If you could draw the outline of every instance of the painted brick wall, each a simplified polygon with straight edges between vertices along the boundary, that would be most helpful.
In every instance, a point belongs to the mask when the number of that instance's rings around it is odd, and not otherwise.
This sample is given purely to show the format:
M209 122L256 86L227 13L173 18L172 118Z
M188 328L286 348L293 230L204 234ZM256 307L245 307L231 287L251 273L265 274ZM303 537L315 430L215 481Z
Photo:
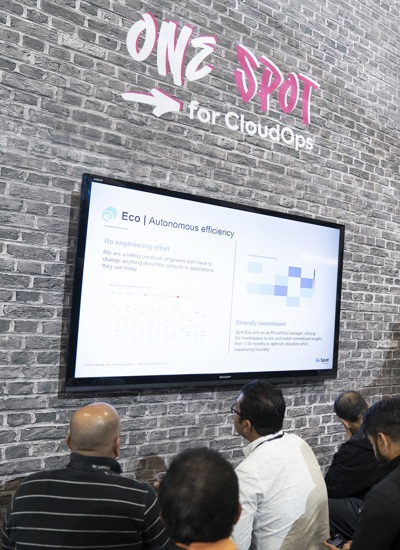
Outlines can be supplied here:
M20 479L29 472L64 464L67 450L63 440L71 410L93 398L65 399L62 393L79 187L83 171L344 223L346 235L338 380L319 383L283 386L288 405L286 428L297 432L311 444L324 468L343 435L332 412L332 400L342 389L359 388L372 402L385 395L397 394L400 386L399 353L400 178L399 173L399 7L397 1L355 0L280 0L222 0L149 1L130 0L3 0L0 10L0 99L1 103L0 164L0 391L0 509L4 508ZM222 450L234 463L240 459L242 442L233 433L229 410L239 388L195 390L143 391L134 395L109 399L120 411L123 421L123 465L126 473L149 480L177 451L201 443ZM130 26L150 10L159 24L167 19L194 26L194 36L215 35L219 40L211 61L215 68L207 78L175 86L171 75L159 76L155 52L144 62L134 61L127 52L126 36ZM304 125L299 104L290 115L281 111L275 93L269 114L262 113L258 96L244 104L235 84L234 71L238 66L235 46L239 44L274 61L286 77L291 72L307 74L321 85L311 96L311 124ZM269 127L290 127L295 133L311 140L312 151L231 130L223 124L211 125L189 117L187 104L194 99L204 108L224 113L230 110ZM155 117L150 106L125 102L120 94L131 89L147 91L156 86L184 101L183 113Z

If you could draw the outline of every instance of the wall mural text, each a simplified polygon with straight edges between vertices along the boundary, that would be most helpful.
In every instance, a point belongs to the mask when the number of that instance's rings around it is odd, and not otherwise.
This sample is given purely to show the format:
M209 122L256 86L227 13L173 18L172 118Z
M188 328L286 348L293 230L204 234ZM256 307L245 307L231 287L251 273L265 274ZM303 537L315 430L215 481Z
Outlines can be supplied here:
M179 32L179 24L174 21L162 21L160 27L152 13L144 13L141 19L133 24L127 34L127 49L134 61L145 62L153 52L156 56L157 71L160 76L166 77L171 73L174 85L181 87L187 83L206 78L215 68L207 60L216 48L217 37L208 35L193 37L194 28L189 25L184 25ZM271 96L276 93L279 109L284 113L291 113L298 105L301 109L302 120L305 125L311 124L311 93L319 89L319 84L308 76L301 73L292 72L285 78L278 66L270 59L263 55L258 58L246 47L239 43L236 50L239 67L234 70L233 77L242 101L247 103L257 96L262 113L269 114ZM288 127L282 128L278 125L272 128L253 121L244 120L244 116L230 111L224 115L200 106L197 101L191 101L188 106L189 119L197 118L205 124L215 124L222 120L228 129L271 139L273 141L281 141L298 149L305 148L310 151L313 146L312 139L295 133ZM159 117L166 113L183 111L183 101L154 86L150 91L129 91L122 94L124 100L151 105L155 116ZM260 73L260 84L257 77Z

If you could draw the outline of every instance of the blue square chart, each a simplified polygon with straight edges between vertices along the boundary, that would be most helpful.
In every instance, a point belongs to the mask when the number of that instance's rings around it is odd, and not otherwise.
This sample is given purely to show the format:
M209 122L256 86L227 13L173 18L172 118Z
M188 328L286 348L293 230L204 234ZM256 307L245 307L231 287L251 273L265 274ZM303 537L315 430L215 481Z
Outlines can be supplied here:
M285 298L285 306L297 308L305 305L314 297L315 281L315 270L311 268L306 268L295 265L288 265L268 264L261 262L248 262L248 269L249 279L247 283L247 293L252 294L275 297L277 299Z

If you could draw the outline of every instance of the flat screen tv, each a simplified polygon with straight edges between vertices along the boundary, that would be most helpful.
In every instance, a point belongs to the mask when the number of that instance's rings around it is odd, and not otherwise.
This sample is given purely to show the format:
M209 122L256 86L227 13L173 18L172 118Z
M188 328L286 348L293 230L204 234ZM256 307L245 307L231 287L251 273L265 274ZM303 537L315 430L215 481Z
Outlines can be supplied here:
M65 390L71 392L136 390L140 388L235 384L258 378L276 380L327 377L336 375L344 233L343 225L109 178L83 174L77 251L71 312Z

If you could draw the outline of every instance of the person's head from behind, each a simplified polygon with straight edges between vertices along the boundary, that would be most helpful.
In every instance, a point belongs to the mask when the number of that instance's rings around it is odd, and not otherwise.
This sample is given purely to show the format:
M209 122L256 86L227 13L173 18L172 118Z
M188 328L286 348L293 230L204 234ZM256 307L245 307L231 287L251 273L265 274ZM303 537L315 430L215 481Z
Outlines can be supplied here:
M268 382L260 380L256 380L247 384L243 387L237 400L231 410L235 413L234 424L237 432L250 441L262 436L273 434L282 429L286 406L281 390L276 386Z
M229 537L240 513L238 480L233 468L218 452L204 448L198 448L184 451L175 457L162 480L159 487L158 496L161 512L161 516L172 539L181 544L190 544L196 542L215 542Z
M70 421L70 429L66 439L68 445L72 452L79 454L90 456L99 456L115 458L118 456L120 449L120 418L115 408L107 403L98 402L82 407L73 414Z
M350 390L342 393L335 399L334 406L334 411L343 424L354 434L360 430L362 422L363 416L368 409L369 405L358 391Z
M379 462L386 462L400 456L400 397L394 397L383 400L371 406L364 415L362 429L368 436L373 446L376 457Z

